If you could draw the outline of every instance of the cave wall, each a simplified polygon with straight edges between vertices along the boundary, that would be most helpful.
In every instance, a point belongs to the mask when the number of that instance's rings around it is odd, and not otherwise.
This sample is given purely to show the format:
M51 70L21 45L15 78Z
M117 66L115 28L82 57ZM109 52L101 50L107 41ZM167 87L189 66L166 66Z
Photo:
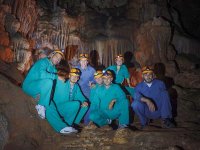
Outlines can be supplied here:
M73 1L55 0L2 0L0 6L1 7L0 14L1 21L0 24L0 58L6 62L18 62L18 69L22 72L27 71L33 63L32 58L37 50L46 47L53 49L65 49L66 57L71 59L75 56L72 51L76 51L78 54L84 52L89 53L95 49L99 54L99 58L98 63L107 66L113 64L115 55L129 51L135 54L132 60L136 60L141 66L148 65L152 65L157 62L163 62L167 65L174 66L172 61L176 60L174 55L182 53L191 54L199 56L198 52L200 45L197 36L188 33L191 28L189 26L189 19L185 19L182 23L179 21L180 16L179 12L183 12L182 5L184 8L187 3L181 4L179 0L174 1L156 0L136 0L122 1L124 0L112 1L89 0L83 1L77 0ZM198 3L195 1L193 5L189 4L198 10L195 6ZM69 47L78 47L73 50ZM184 25L188 26L188 28L184 28Z

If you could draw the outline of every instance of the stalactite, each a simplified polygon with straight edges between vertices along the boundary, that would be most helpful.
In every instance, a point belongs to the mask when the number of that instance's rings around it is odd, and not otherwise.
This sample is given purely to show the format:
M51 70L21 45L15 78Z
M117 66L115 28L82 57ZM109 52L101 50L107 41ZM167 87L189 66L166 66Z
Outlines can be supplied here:
M38 27L35 34L36 35L35 38L40 47L43 47L44 43L49 43L49 45L53 45L54 46L50 48L57 47L60 49L64 49L68 46L70 39L70 32L72 32L71 29L70 24L77 26L78 23L70 23L76 21L76 19L69 18L63 10L61 10L57 9L59 10L52 15L54 16L49 16L49 14L45 12L41 19L38 22ZM47 36L47 39L42 38L43 36ZM75 29L76 29L76 27L72 27ZM49 20L51 21L46 21Z
M21 25L19 31L22 35L26 36L28 35L30 37L34 29L35 24L37 19L38 12L35 0L15 0L13 5L12 10L13 14L19 19Z
M20 51L20 55L19 53L21 61L22 62L18 63L17 69L21 71L22 72L27 71L30 67L31 64L28 64L32 55L30 51L22 50L24 51ZM30 66L27 66L28 65Z
M83 46L88 48L88 52L86 53L90 53L92 50L96 50L99 54L99 63L104 65L107 66L108 66L115 63L114 58L117 54L123 54L127 51L132 51L133 47L131 42L130 42L125 39L109 38L111 39L103 40L96 40L93 42L85 45ZM81 48L80 51L81 52L83 52Z

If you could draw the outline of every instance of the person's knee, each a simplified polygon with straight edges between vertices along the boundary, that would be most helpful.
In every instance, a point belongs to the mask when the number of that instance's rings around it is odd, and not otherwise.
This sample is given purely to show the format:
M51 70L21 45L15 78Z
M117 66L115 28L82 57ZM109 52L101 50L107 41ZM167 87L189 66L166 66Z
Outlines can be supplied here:
M95 114L94 116L93 112L92 115L90 112L89 117L89 119L93 121L94 121Z
M95 111L91 111L89 115L89 118L91 121L95 121L95 117L96 119L98 115Z
M131 106L133 110L134 111L135 111L139 110L142 104L140 102L134 101L131 105Z
M129 103L128 99L124 101L124 105L125 107L129 107Z
M73 108L79 109L81 106L80 102L78 101L73 101Z

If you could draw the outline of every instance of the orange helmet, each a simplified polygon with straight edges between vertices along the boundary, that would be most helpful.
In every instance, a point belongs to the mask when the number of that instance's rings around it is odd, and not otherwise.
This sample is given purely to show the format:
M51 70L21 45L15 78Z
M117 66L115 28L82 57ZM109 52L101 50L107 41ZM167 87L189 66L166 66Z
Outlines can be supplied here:
M142 68L142 74L151 73L153 73L153 69L149 66L146 66Z

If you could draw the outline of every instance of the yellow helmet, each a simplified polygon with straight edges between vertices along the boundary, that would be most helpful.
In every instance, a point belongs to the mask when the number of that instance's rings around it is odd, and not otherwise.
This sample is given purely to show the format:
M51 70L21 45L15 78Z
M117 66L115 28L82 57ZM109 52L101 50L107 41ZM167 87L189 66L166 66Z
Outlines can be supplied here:
M94 74L94 78L99 78L103 76L103 72L101 70L97 70Z
M59 53L62 57L63 60L64 58L64 52L63 54L64 50L60 51L62 50L55 50L49 54L48 57L51 58L57 53Z
M89 54L83 53L79 55L79 60L88 60L89 56L87 55Z
M70 75L75 76L80 76L81 73L79 69L77 68L72 68L70 71Z
M64 58L64 50L60 50L58 49L53 52L58 53Z

